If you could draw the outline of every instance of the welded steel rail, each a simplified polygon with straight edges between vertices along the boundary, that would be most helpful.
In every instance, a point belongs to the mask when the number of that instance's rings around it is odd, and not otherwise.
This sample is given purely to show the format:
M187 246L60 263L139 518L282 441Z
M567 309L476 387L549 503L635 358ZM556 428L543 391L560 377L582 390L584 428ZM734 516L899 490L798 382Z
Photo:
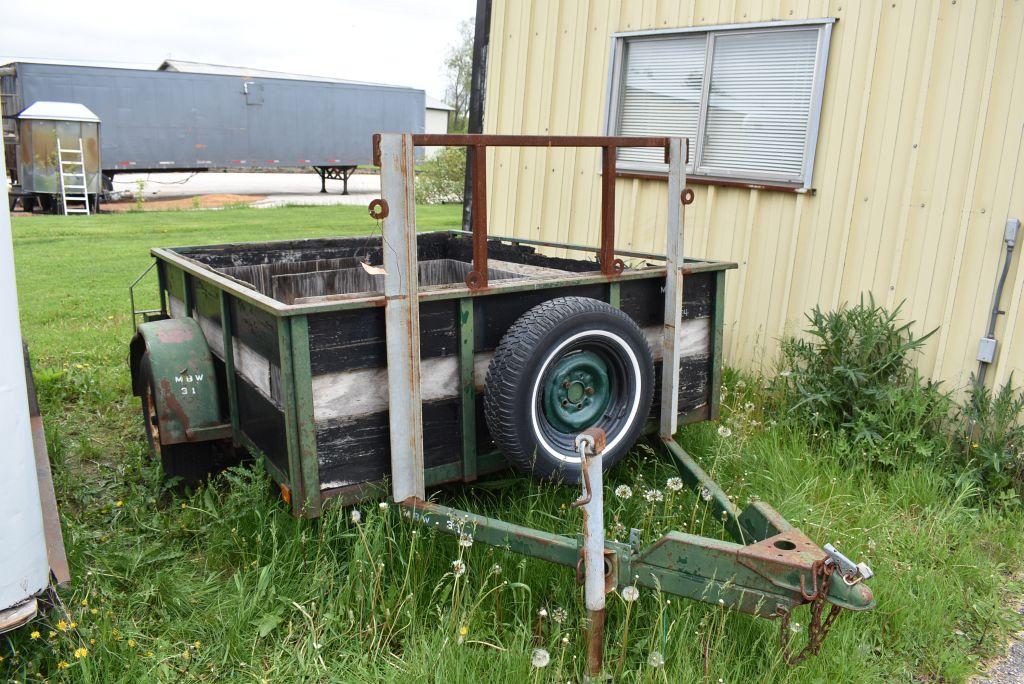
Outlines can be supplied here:
M413 146L461 146L472 152L471 181L473 202L471 208L471 230L473 238L472 269L466 277L466 284L472 291L488 287L487 260L487 243L486 152L488 147L600 148L602 152L601 219L599 258L601 273L609 278L620 274L625 266L622 260L615 257L615 189L617 148L664 148L666 164L670 161L670 137L504 135L496 134L412 134ZM375 165L380 166L380 133L373 137L373 157ZM688 161L688 146L685 153Z

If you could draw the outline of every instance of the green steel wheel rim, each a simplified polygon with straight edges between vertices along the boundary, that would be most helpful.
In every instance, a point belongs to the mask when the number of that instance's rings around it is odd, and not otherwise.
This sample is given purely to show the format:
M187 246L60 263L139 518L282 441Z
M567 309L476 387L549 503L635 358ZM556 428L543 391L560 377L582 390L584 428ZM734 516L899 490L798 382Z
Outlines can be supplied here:
M604 413L611 398L610 380L607 365L601 357L589 351L576 351L565 356L556 363L545 387L543 401L545 416L552 425L564 433L581 431L595 424Z

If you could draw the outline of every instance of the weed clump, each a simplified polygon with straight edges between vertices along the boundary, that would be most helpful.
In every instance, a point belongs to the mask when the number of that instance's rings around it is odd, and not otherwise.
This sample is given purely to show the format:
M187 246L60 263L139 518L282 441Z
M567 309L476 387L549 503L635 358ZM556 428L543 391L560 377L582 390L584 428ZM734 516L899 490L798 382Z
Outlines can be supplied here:
M1017 503L1024 492L1024 388L1014 387L1012 374L1007 382L994 391L977 383L974 378L967 398L960 410L962 428L956 435L958 451L963 463L978 479L987 491L992 492L1004 503Z
M816 306L808 316L807 338L788 338L782 341L779 372L769 385L773 399L785 415L816 433L835 432L859 454L886 465L895 465L900 460L937 457L948 451L945 425L953 406L951 399L935 382L923 380L915 368L913 356L936 330L916 338L911 329L913 322L899 322L901 305L890 311L878 304L870 295L854 306L842 305L833 311L825 311Z

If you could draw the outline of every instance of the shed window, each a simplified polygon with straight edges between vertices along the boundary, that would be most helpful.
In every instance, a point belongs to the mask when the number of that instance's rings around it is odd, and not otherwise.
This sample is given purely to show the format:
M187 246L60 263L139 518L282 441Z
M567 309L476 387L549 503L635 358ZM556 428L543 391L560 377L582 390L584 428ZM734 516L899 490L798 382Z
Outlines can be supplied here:
M616 34L609 105L609 134L646 136L661 135L684 136L690 139L689 174L713 179L810 187L818 122L832 19L805 22L780 22ZM658 150L634 148L619 151L618 170L657 173L667 172Z

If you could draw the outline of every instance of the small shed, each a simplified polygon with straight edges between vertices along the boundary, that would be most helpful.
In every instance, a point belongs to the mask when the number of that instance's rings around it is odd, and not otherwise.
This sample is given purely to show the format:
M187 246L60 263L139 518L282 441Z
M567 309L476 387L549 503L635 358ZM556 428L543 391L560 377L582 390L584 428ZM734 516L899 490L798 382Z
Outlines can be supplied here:
M101 174L99 130L100 120L89 108L80 103L64 102L37 101L18 114L19 147L18 162L18 175L23 193L41 195L58 195L60 191L60 166L58 162L58 139L63 150L78 150L80 143L83 153L86 175L87 194L96 196L101 190Z

